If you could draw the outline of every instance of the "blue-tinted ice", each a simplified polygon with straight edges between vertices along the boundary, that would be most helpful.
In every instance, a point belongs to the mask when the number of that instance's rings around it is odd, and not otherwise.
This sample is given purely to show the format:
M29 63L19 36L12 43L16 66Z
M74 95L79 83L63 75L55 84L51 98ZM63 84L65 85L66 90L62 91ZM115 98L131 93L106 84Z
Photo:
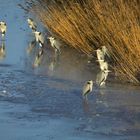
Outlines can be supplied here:
M26 54L26 50L33 38L31 31L28 27L26 20L28 15L16 5L23 1L17 0L0 0L0 20L6 20L8 27L5 40L6 52L6 56L0 63L0 139L5 140L98 140L140 140L140 88L134 86L117 84L108 81L105 88L100 89L96 87L88 97L88 102L84 101L81 95L82 87L85 81L89 79L95 80L96 74L96 66L89 66L84 56L81 56L73 50L65 48L60 57L55 61L51 54L53 54L53 50L49 49L46 50L46 54L40 67L34 69L32 66L35 54L37 50L35 48L30 56ZM49 48L48 41L45 46Z

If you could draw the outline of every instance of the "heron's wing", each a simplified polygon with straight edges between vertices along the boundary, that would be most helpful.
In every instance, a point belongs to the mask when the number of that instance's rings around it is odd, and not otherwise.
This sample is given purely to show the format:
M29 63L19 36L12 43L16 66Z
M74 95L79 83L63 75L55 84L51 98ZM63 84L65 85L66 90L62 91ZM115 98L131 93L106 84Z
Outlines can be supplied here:
M83 88L83 96L85 96L90 90L90 86L86 83Z
M44 43L44 37L42 33L39 37L39 40L42 42L40 43Z
M107 80L108 72L103 72L101 71L98 76L96 80L99 85L102 86L104 83L105 85L106 78Z
M0 28L2 32L6 31L6 26L2 24L0 27Z
M105 72L101 71L97 74L96 81L96 83L100 85L100 84L104 79L104 73Z
M108 70L108 63L106 61L104 64L104 70Z
M60 44L56 42L55 41L54 46L58 51L60 51Z

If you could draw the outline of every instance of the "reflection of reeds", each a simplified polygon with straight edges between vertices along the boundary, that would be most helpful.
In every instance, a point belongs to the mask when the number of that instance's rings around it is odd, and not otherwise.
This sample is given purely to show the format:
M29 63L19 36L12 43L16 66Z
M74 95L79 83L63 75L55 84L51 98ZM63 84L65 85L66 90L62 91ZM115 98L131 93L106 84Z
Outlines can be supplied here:
M112 57L112 65L115 71L119 78L124 80L128 80L136 84L140 83L139 82L138 77L140 69L140 12L139 14L140 4L138 0L129 1L131 0L108 0L104 1L98 0L51 0L53 1L45 0L38 0L37 2L31 5L32 11L35 12L47 28L53 32L64 41L71 46L87 54L91 54L94 50L102 45L106 45L107 46Z

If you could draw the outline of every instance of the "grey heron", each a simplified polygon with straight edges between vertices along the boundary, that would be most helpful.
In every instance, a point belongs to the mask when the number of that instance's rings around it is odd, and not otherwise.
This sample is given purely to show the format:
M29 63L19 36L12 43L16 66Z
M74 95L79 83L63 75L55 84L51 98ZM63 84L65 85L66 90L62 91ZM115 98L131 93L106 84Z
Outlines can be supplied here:
M104 71L101 71L97 74L96 79L96 84L100 86L104 86L108 76L108 72Z
M91 92L92 92L93 85L93 81L91 80L90 80L86 82L83 87L83 94L82 92L83 98L84 96L87 100L87 95Z
M109 58L110 56L109 52L106 46L101 46L102 50L102 51L105 57L107 55Z
M57 51L58 52L60 53L60 49L61 43L53 37L48 37L49 40L52 47L54 48L56 54Z
M101 49L97 49L96 51L97 57L97 61L104 61L104 54L102 50Z
M2 39L4 37L7 30L7 27L6 22L2 21L0 23L0 31L2 35Z
M38 42L41 48L42 47L43 47L45 40L43 34L40 32L36 31L34 32L35 36L36 42Z
M37 30L37 26L33 19L32 18L28 18L27 20L29 27L33 30L31 31L36 31Z
M104 61L99 61L99 63L101 71L110 72L112 71L108 70L108 63Z

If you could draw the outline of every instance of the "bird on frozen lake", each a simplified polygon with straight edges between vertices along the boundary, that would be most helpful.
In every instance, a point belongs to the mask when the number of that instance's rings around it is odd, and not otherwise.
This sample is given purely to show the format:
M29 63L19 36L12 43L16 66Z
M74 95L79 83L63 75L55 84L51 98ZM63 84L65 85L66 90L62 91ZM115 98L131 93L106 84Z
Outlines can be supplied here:
M34 32L35 36L36 42L38 42L40 46L41 47L45 46L44 45L45 40L43 34L40 32L36 31Z
M111 72L112 71L108 70L108 63L104 61L99 61L99 63L101 71L107 72Z
M101 49L97 49L96 51L97 57L97 61L104 61L104 53Z
M102 47L102 51L104 55L105 58L106 54L109 58L110 56L109 52L106 46L102 46L101 49Z
M56 54L57 51L58 52L60 53L60 49L61 43L53 37L48 37L49 40L52 47L54 48Z
M93 81L91 80L90 80L86 82L83 87L83 94L82 92L83 97L87 100L87 95L91 92L92 92L93 85Z
M7 28L6 22L2 21L0 23L0 31L2 35L2 39L4 37L6 32Z
M33 30L31 31L36 31L37 30L37 26L33 19L32 18L28 18L27 20L29 27Z
M108 72L104 71L101 71L97 74L96 79L96 84L100 86L100 87L104 86L108 76Z

